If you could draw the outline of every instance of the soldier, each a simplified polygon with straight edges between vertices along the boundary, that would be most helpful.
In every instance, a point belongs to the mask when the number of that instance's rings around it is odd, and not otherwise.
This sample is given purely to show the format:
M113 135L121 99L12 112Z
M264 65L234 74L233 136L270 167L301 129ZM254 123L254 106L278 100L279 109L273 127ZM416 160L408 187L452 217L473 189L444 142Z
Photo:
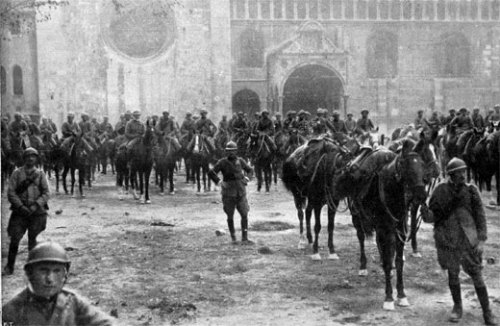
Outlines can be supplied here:
M463 133L465 131L469 130L473 128L473 122L469 115L468 110L465 108L461 108L458 115L450 122L450 126L455 127L456 129L456 133L459 134Z
M471 117L473 124L474 127L481 130L485 128L485 122L482 115L480 113L480 109L476 107L473 109L473 113Z
M427 121L426 120L424 116L424 110L418 110L417 112L417 116L414 121L414 128L417 129L417 130L422 128L427 129L428 127Z
M181 134L181 137L187 136L188 134L190 139L192 134L193 135L196 129L195 123L194 122L192 118L192 113L188 112L185 117L184 121L182 122L180 130Z
M353 135L356 129L356 121L353 120L353 115L352 113L348 113L347 115L347 119L345 122L345 124L347 132L348 135L351 136Z
M275 132L274 125L273 121L269 118L269 114L268 110L264 109L261 113L261 117L255 126L253 133L257 134L264 137L264 139L270 148L274 151L276 150L276 146L272 138L273 137Z
M232 127L233 135L233 139L238 139L243 135L245 134L248 128L247 122L245 121L244 117L244 113L240 111L240 113L239 111L237 117L233 122Z
M28 232L28 249L31 250L36 244L36 238L46 227L49 193L48 183L44 173L36 167L39 157L38 151L30 147L23 152L24 165L13 172L9 181L8 196L8 200L11 205L12 214L11 214L7 230L10 240L8 258L8 262L4 269L4 273L8 275L13 274L17 254L20 242L27 230Z
M479 192L475 186L465 184L466 166L464 161L458 158L452 158L446 167L446 172L449 176L449 181L437 185L430 198L429 209L424 205L421 210L425 222L434 223L434 235L439 265L448 272L448 281L454 304L449 320L456 323L461 319L463 312L459 274L461 265L466 273L471 277L480 303L483 311L484 320L486 325L498 325L490 308L487 289L482 276L482 256L484 244L487 239L487 229L484 210Z
M107 136L111 137L113 133L113 128L111 124L110 122L109 124L109 120L108 116L104 116L103 118L103 122L99 124L98 128L99 132L100 135L107 134Z
M48 123L50 124L53 131L53 135L54 133L56 138L57 138L57 134L56 134L58 130L57 126L56 125L52 120L53 119L49 117L48 119Z
M206 109L202 109L200 112L201 117L196 123L196 131L201 135L203 140L209 149L210 152L214 152L215 148L212 137L215 133L217 129L213 122L207 118L207 113L208 113Z
M323 110L322 108L318 108L316 112L316 116L311 122L312 130L314 135L317 136L324 134L326 134L327 131L326 120L323 116Z
M287 118L284 120L283 125L284 130L288 131L289 132L293 129L298 129L296 113L296 111L292 110L287 112Z
M1 120L1 130L2 150L7 150L7 151L11 149L10 139L9 126L8 121L8 117L2 115Z
M307 114L305 110L300 110L298 114L297 127L298 130L300 135L305 138L309 137L310 132L309 128L310 128L309 122L307 118Z
M275 132L278 133L282 131L283 129L283 122L281 118L281 114L280 113L276 113L275 116L274 124Z
M126 125L125 130L125 136L128 141L126 147L129 154L131 150L142 136L145 132L145 127L143 123L139 120L141 114L139 110L135 110L132 115L133 119L129 121Z
M114 130L117 135L124 135L125 131L126 124L127 122L123 113L121 116L120 114L119 120L116 124Z
M442 124L448 127L450 125L451 121L453 121L456 116L456 110L452 109L449 110L449 115L443 119Z
M427 122L428 125L431 131L431 139L436 139L436 138L438 135L439 130L441 127L441 120L437 111L433 111L431 115L431 116Z
M209 176L217 185L220 180L217 175L220 171L223 176L223 181L221 186L221 190L223 209L227 216L227 222L230 235L233 243L236 243L235 231L233 218L235 209L239 211L241 218L242 244L253 244L248 238L248 219L249 207L246 195L246 186L249 180L242 172L246 172L249 176L253 171L244 160L236 155L237 151L237 144L230 140L225 147L227 157L219 160L209 172Z
M88 300L70 290L63 288L69 276L70 261L65 249L57 243L51 242L45 242L38 245L29 252L27 261L24 267L25 274L28 281L28 286L2 307L2 321L4 325L23 325L27 326L38 325L49 325L58 326L69 325L110 326L114 324L114 319L90 304Z
M488 124L494 123L498 123L500 120L500 104L496 104L498 105L495 105L493 111L491 115L489 115L488 120Z
M151 118L151 123L154 128L156 128L157 125L159 120L159 116L157 115L153 115Z
M41 121L42 121L39 126L40 131L43 133L48 133L53 134L54 132L51 125L46 117L42 117Z
M90 116L86 113L82 113L81 116L81 120L78 125L82 133L83 139L88 142L93 149L97 149L97 145L94 138L95 134L95 131L90 120Z
M340 144L344 144L347 141L346 136L348 132L347 128L344 121L340 119L340 115L338 111L334 111L332 115L332 119L331 124L333 128L329 128L332 130L333 135L333 139L340 143Z
M9 129L11 137L18 138L19 138L28 131L28 126L26 122L23 119L22 115L18 112L14 113L14 119L9 125Z
M177 130L173 120L170 116L168 111L163 111L162 116L158 122L155 127L155 131L157 135L172 136L176 136L177 132Z
M362 117L357 121L357 126L356 124L357 132L360 134L372 131L375 129L373 122L368 118L369 112L368 110L364 109L361 112Z
M74 114L72 113L68 113L66 122L64 122L61 128L63 141L61 145L62 149L67 150L69 150L71 145L69 145L74 143L75 137L81 133L81 131L78 124L74 121Z

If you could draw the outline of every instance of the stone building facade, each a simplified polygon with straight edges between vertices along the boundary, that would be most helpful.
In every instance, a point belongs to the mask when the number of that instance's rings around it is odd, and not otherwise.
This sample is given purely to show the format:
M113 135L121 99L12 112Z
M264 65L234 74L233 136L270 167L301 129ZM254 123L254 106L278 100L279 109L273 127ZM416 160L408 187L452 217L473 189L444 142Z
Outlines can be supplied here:
M86 111L98 117L108 115L113 122L126 110L140 110L146 115L158 114L167 109L180 120L187 111L196 112L205 106L216 121L221 115L241 111L251 114L265 108L274 113L286 114L289 110L303 109L313 112L319 107L357 115L361 109L369 109L374 120L384 128L411 121L418 109L435 110L444 114L450 109L477 106L484 110L500 101L500 0L180 0L170 7L171 0L141 1L118 1L72 0L69 5L58 8L49 21L38 24L38 45L22 51L38 58L40 113L61 121L68 111Z

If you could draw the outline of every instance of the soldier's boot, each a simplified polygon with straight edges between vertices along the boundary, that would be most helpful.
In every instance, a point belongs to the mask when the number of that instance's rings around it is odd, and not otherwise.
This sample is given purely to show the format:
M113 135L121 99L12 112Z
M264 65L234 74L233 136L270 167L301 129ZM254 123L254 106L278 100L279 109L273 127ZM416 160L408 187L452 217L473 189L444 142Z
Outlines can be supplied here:
M463 311L461 293L461 288L460 284L449 284L449 286L453 300L454 304L451 314L449 318L449 321L455 323L459 322L462 317Z
M228 227L232 242L236 242L235 230L234 226L234 222L233 217L228 217L227 221Z
M485 325L494 326L498 325L498 323L490 308L488 294L487 288L485 286L481 287L475 287L476 292L477 296L482 308Z
M14 271L14 268L19 246L19 241L15 241L12 238L9 246L9 250L7 264L4 269L3 271L5 275L12 275Z
M248 217L246 216L242 216L241 221L242 239L242 244L248 245L252 245L254 243L248 239Z

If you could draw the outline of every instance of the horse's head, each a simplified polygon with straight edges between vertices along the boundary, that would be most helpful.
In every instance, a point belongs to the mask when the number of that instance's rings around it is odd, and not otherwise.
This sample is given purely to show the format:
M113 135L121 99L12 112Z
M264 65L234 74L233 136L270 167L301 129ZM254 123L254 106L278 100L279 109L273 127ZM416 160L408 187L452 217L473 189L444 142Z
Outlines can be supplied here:
M422 203L426 200L427 196L425 188L425 166L424 162L418 153L414 152L410 152L405 154L403 152L396 160L396 176L400 178L403 183L405 188L409 193L410 200Z
M436 150L434 146L428 138L423 134L421 134L421 138L415 145L412 149L412 151L418 154L422 160L424 164L424 183L430 183L431 179L439 177L440 172L439 163L437 157Z
M146 122L145 127L145 131L143 137L143 144L148 147L152 146L154 142L154 127L152 123L150 123L149 118Z

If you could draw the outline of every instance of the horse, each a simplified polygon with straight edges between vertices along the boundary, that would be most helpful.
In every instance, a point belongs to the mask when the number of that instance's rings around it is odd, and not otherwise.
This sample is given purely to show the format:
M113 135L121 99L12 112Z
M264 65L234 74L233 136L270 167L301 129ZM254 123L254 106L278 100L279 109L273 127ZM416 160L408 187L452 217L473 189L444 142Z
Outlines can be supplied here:
M226 145L230 138L229 135L228 131L224 129L219 129L216 135L214 140L215 144L215 156L218 160L219 159L223 158L225 154L225 149Z
M194 175L192 165L192 163L190 145L192 141L194 133L188 132L190 133L185 134L180 137L179 141L181 145L181 149L179 155L179 157L184 159L184 162L186 177L185 183L189 183L194 179Z
M473 128L462 133L457 141L457 156L465 161L467 168L467 181L470 182L472 177L477 184L478 178L475 172L477 171L476 166L479 160L475 155L474 150L476 143L480 141L484 133L484 129Z
M272 164L274 157L274 150L268 142L269 136L262 134L260 135L256 134L252 134L250 137L249 151L253 159L255 169L255 173L257 177L257 192L261 190L264 181L266 192L269 192L270 186L272 182Z
M143 195L143 203L147 204L151 203L149 192L149 181L153 166L154 160L153 154L154 142L154 128L147 119L145 126L145 131L139 140L127 155L130 175L131 187L133 191L134 199L141 201ZM140 195L137 195L137 190L140 190Z
M112 174L115 174L115 164L116 144L115 140L110 137L106 134L104 134L99 137L95 138L98 140L98 148L97 153L99 166L99 170L105 175L107 172L108 160L111 167Z
M78 170L79 186L79 193L82 198L86 197L83 192L83 186L85 182L86 172L90 169L89 158L89 153L93 150L91 146L83 139L81 134L76 136L73 144L70 148L69 153L67 151L64 159L62 176L63 182L63 187L65 194L69 194L67 188L66 181L66 177L69 171L70 172L71 178L71 196L74 197L75 171Z
M172 196L175 193L174 188L174 184L173 177L176 166L178 155L180 148L176 147L176 143L168 136L166 140L162 135L158 139L158 147L156 148L155 163L156 168L154 169L158 172L159 178L160 195L164 195L164 182L168 180L169 184L169 192Z
M328 210L328 245L329 251L327 259L335 260L339 258L335 250L333 242L333 238L335 215L339 200L332 197L333 193L333 177L336 170L346 163L350 154L329 139L314 139L297 148L283 164L283 171L282 180L287 190L292 193L300 225L300 237L298 246L299 250L305 247L303 222L304 218L304 209L305 207L306 227L306 232L308 243L313 245L313 255L310 257L314 260L321 260L318 244L321 227L321 211L323 206L327 204ZM315 217L315 224L314 228L315 236L313 244L311 229L311 218L313 210Z
M404 148L399 155L383 147L366 156L362 161L352 160L360 165L354 166L349 164L334 177L334 198L339 199L348 197L350 202L351 210L356 210L360 214L353 214L353 223L356 229L360 245L361 256L360 260L361 266L360 275L367 275L362 270L366 270L366 257L364 251L364 235L371 236L375 230L377 243L385 276L385 297L383 310L394 310L394 302L391 281L391 273L394 256L397 274L397 294L399 306L408 306L409 302L404 291L403 276L403 252L405 243L407 239L407 214L410 203L424 205L427 196L424 179L425 164L419 154ZM403 146L412 146L410 141ZM359 217L355 219L355 215Z
M424 162L424 182L426 186L427 192L429 194L435 186L440 173L440 169L434 145L431 143L430 139L425 131L421 131L418 135L406 135L405 138L395 140L388 148L397 153L398 153L404 150L405 154L410 151L417 153ZM413 202L410 206L410 235L412 250L412 256L416 258L421 258L422 256L418 248L417 233L421 223L421 219L418 215L418 209L421 205L416 205Z
M209 170L209 164L211 160L212 155L209 150L203 139L201 134L197 132L194 135L189 146L191 147L190 156L190 161L192 169L192 177L193 184L197 183L197 191L200 192L201 190L201 178L203 181L203 188L205 192L209 191L211 186L210 178L207 177Z
M116 184L118 191L119 200L123 200L124 193L128 195L130 176L130 172L127 155L127 150L125 144L123 144L116 148L115 160L116 176Z
M492 204L500 205L500 168L499 170L500 163L499 159L500 153L500 131L497 131L484 137L475 144L470 154L471 157L480 158L473 166L473 168L477 177L477 183L481 192L486 185L486 191L492 191L491 180L495 176L497 194L496 203L492 202Z
M235 142L237 145L237 156L242 158L246 161L248 162L249 158L248 147L248 143L250 135L249 131L245 129L237 129L233 134L231 138L231 140Z

